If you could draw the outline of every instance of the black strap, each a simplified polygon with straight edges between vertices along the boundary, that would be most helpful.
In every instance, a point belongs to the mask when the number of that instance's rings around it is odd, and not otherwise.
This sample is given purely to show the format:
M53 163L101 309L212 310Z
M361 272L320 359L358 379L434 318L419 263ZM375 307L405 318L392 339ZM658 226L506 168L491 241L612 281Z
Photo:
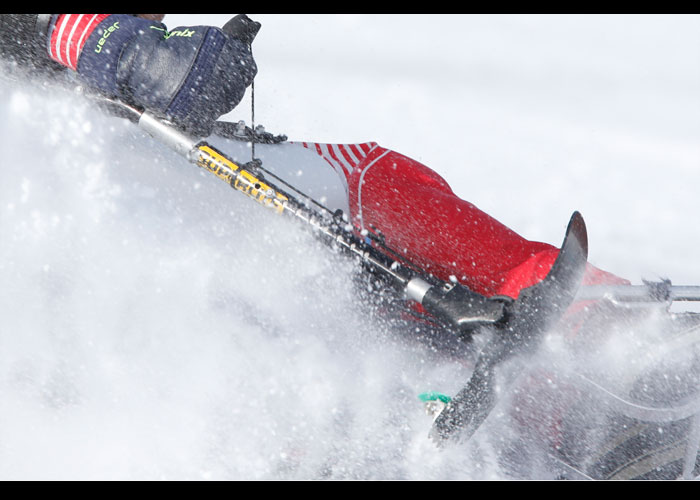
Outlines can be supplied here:
M240 121L236 123L221 121L216 121L214 127L214 134L230 139L255 143L268 144L277 144L287 141L287 135L274 135L265 131L263 127L259 125L254 130L250 127L246 126L244 122Z

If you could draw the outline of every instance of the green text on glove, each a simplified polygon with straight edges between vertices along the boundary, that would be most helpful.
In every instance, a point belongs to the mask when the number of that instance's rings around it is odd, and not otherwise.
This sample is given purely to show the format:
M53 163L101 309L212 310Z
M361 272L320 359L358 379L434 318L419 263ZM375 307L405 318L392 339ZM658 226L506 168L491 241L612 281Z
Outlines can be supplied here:
M191 30L187 28L184 29L184 31L176 30L169 32L164 29L155 26L151 26L151 29L159 30L164 32L164 38L167 39L172 36L185 37L192 37L196 33L195 30Z
M95 49L96 54L102 51L103 46L106 42L106 39L115 31L119 29L119 21L116 21L115 23L104 30L104 33L97 43L97 47Z

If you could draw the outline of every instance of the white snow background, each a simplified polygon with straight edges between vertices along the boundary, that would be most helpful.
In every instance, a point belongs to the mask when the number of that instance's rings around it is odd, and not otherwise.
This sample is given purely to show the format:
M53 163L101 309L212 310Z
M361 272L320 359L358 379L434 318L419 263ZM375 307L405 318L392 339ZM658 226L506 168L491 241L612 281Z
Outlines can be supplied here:
M302 230L270 214L150 140L131 125L91 110L77 98L36 85L2 82L0 100L0 479L499 479L508 477L491 449L488 428L470 449L437 450L427 436L431 424L416 395L431 388L454 394L467 379L468 365L439 361L426 349L398 341L370 319L350 287L351 265L335 259ZM256 81L256 122L296 140L324 142L378 142L427 164L448 180L456 192L526 237L559 245L571 211L580 210L588 223L591 263L632 280L666 277L678 284L700 284L697 247L700 240L700 15L293 15L249 14L263 25L253 48L259 71ZM225 24L227 14L166 16L166 25ZM249 95L226 119L249 121Z

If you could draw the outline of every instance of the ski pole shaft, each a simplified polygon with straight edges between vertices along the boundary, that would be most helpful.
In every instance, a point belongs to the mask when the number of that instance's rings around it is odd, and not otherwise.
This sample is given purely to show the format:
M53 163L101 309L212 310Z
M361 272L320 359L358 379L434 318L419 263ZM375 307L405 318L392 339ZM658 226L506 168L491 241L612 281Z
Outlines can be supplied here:
M504 302L494 301L459 284L441 282L435 278L419 275L353 234L347 224L328 218L309 208L292 196L282 192L272 184L267 184L244 166L240 167L222 153L205 142L198 142L187 155L190 160L221 178L238 190L280 213L287 213L309 225L329 243L336 245L346 252L357 257L375 272L384 276L403 297L418 302L430 313L460 331L468 331L478 324L491 324L501 319L504 313ZM150 117L146 115L145 127L150 128ZM179 140L173 144L179 149L182 145Z
M664 302L687 301L700 301L700 286L685 286L671 285L664 282L641 285L589 285L580 287L576 300L593 300L608 299L623 302Z

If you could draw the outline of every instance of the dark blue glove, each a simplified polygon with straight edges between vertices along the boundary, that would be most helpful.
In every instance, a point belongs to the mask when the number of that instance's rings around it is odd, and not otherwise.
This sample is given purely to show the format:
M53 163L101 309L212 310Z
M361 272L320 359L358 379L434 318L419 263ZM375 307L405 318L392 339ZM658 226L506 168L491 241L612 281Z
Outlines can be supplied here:
M233 109L241 100L258 71L250 50L249 40L241 41L215 27L203 26L180 27L168 32L164 24L126 15L111 15L105 19L89 37L78 60L77 71L90 84L105 92L118 96L133 104L141 106L158 115L171 121L192 134L204 137L210 134L217 118Z

